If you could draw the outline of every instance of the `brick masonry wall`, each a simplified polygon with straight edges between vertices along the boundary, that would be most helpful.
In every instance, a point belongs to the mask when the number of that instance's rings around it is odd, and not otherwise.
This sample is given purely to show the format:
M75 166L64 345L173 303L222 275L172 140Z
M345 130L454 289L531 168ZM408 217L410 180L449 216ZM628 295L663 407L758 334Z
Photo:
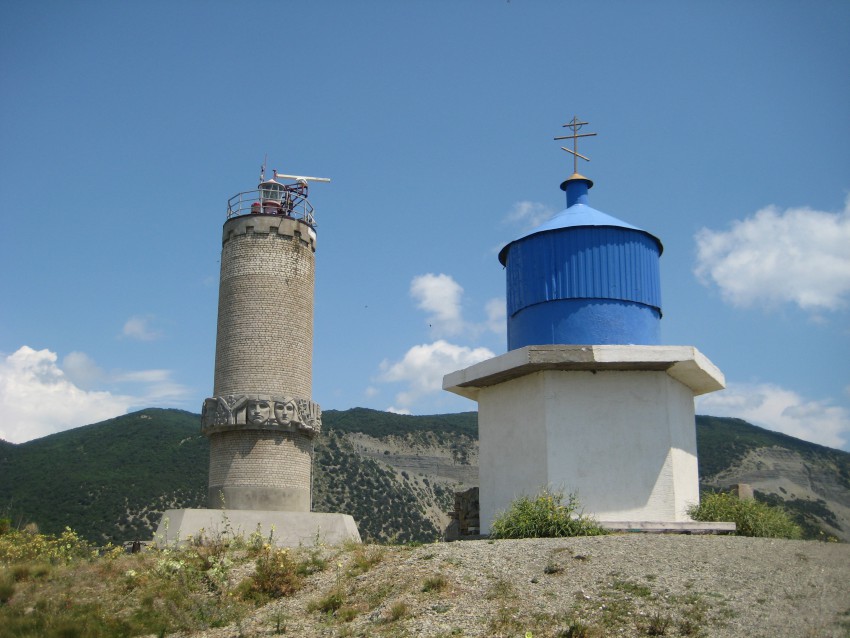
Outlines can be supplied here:
M255 219L236 218L227 222L222 251L214 389L214 395L245 394L266 394L311 398L312 379L313 299L315 268L313 247L297 234L305 225L287 218L270 218L279 226L266 229L261 226L247 227L248 222L270 221L266 216Z
M312 442L308 437L295 433L248 430L220 432L211 437L209 479L209 487L234 486L261 486L271 488L294 488L309 489L310 483Z

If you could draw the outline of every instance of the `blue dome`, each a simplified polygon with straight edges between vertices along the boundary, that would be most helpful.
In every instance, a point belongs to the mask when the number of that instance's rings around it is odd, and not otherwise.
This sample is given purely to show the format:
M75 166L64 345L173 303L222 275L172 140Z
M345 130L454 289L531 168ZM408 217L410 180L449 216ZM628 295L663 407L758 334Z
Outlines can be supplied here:
M590 180L576 173L560 186L567 192L567 207L539 226L521 235L501 249L499 253L499 261L505 266L507 252L512 243L535 234L565 228L588 227L610 227L623 228L644 233L657 243L659 255L663 252L663 246L659 239L646 231L591 207L587 203L588 199L587 192L594 183Z
M660 292L659 257L663 249L661 242L650 233L590 207L587 202L587 190L593 183L577 173L561 185L567 194L568 207L543 224L512 241L499 252L499 261L506 266L508 326L508 350L528 345L569 344L577 345L620 344L657 345L660 341Z

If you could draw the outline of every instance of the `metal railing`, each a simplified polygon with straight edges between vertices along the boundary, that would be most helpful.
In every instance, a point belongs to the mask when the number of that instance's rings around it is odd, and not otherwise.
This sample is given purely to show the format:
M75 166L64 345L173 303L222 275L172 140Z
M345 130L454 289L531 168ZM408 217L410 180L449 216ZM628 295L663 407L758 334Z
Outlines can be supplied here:
M303 221L312 227L316 226L312 205L308 201L305 196L294 189L283 188L280 199L263 199L260 189L253 190L239 193L228 200L227 211L227 218L251 214L278 215L293 218Z

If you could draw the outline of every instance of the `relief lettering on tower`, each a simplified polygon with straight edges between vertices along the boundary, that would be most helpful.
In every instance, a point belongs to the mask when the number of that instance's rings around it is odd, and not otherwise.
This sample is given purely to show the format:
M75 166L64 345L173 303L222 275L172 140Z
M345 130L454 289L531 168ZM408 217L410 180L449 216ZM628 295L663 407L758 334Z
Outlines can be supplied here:
M316 435L321 429L321 408L315 403L307 399L264 395L238 396L229 395L205 399L202 409L202 433L207 434L215 432L240 429L262 429L282 431L299 432L311 437Z

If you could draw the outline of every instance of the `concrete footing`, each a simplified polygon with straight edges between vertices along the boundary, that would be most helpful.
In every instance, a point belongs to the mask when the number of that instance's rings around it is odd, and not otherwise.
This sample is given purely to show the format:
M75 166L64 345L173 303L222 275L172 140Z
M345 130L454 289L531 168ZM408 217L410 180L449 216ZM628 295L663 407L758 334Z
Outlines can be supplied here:
M266 511L222 509L181 509L164 511L154 539L156 545L181 544L202 536L208 538L242 536L247 539L252 533L258 532L266 539L270 538L279 547L312 546L318 543L337 544L348 540L362 542L355 521L350 515L333 513Z
M677 534L730 534L736 532L736 524L732 522L659 522L637 521L606 521L599 524L606 530L614 532L629 532Z

